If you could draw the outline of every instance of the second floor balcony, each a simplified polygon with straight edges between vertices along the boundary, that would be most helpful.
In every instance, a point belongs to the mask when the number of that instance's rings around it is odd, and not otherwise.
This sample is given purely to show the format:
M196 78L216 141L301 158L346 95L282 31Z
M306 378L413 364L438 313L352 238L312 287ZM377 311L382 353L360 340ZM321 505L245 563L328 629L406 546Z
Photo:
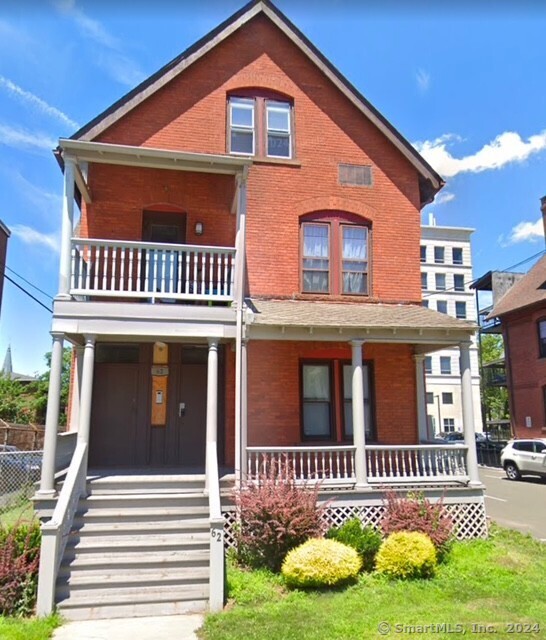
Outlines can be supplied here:
M71 243L71 255L69 295L76 300L107 300L147 302L204 302L210 305L217 303L231 303L234 299L235 247L223 247L200 245L154 243L150 242L72 238Z

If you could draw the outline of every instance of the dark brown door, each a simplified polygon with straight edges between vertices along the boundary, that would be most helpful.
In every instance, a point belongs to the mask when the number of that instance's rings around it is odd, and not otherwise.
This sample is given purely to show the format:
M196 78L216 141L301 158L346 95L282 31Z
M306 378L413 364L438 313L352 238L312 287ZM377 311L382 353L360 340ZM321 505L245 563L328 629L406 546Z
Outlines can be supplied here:
M206 424L207 350L197 347L169 344L169 378L167 392L167 415L166 424L161 426L150 426L150 438L149 461L150 466L195 467L203 467L205 462Z
M93 387L93 405L91 419L89 465L95 467L128 466L137 464L135 447L137 428L137 403L139 395L139 364L96 363Z
M186 232L186 215L182 213L148 211L144 211L142 236L144 241L150 242L176 244L184 244Z

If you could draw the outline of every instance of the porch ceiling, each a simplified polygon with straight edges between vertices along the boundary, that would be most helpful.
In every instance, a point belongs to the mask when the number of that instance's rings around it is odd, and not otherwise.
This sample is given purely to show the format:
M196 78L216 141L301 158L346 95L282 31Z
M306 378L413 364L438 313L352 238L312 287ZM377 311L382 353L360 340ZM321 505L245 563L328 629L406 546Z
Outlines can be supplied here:
M370 303L357 304L286 300L253 300L247 300L248 309L247 321L250 326L250 338L263 339L347 341L353 339L360 339L370 342L387 342L410 343L427 345L426 351L469 340L476 330L476 325L417 305Z

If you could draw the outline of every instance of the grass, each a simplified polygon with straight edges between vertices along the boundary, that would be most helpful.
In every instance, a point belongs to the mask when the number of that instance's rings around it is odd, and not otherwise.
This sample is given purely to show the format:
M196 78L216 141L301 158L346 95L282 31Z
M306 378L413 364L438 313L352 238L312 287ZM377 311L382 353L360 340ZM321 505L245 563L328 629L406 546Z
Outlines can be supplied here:
M44 618L34 618L30 619L12 618L0 616L0 638L3 640L48 640L52 636L54 629L60 625L60 618L55 615Z
M546 546L517 532L494 527L489 539L455 543L446 561L440 566L434 579L405 582L389 581L375 574L363 574L357 584L342 591L286 591L280 577L266 572L247 572L231 565L228 572L228 587L230 602L224 612L207 617L200 636L208 640L263 640L276 638L282 640L345 640L403 636L445 638L463 635L452 631L457 624L462 625L467 636L482 635L471 625L493 625L485 635L500 638L546 638ZM452 624L452 630L420 631L415 627L428 624ZM383 636L378 633L379 622L389 623L391 631ZM540 625L540 630L512 627L508 624ZM398 632L394 625L413 625L414 631Z
M19 502L0 514L0 525L9 526L17 522L32 522L35 518L35 514L33 504L30 500L24 499Z

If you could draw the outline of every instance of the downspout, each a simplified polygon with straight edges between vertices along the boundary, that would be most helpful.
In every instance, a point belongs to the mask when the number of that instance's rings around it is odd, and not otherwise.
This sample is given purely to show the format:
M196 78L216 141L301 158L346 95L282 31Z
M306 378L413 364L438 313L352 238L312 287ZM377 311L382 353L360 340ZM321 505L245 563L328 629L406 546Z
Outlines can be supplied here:
M238 190L237 201L237 221L238 225L236 243L236 335L235 355L236 359L235 366L235 478L236 486L240 486L244 469L242 469L243 454L242 447L242 430L243 424L242 409L243 405L242 398L243 383L242 378L242 345L244 326L243 317L245 270L246 242L246 187L248 175L248 167L244 167L242 174L237 175L237 186Z

